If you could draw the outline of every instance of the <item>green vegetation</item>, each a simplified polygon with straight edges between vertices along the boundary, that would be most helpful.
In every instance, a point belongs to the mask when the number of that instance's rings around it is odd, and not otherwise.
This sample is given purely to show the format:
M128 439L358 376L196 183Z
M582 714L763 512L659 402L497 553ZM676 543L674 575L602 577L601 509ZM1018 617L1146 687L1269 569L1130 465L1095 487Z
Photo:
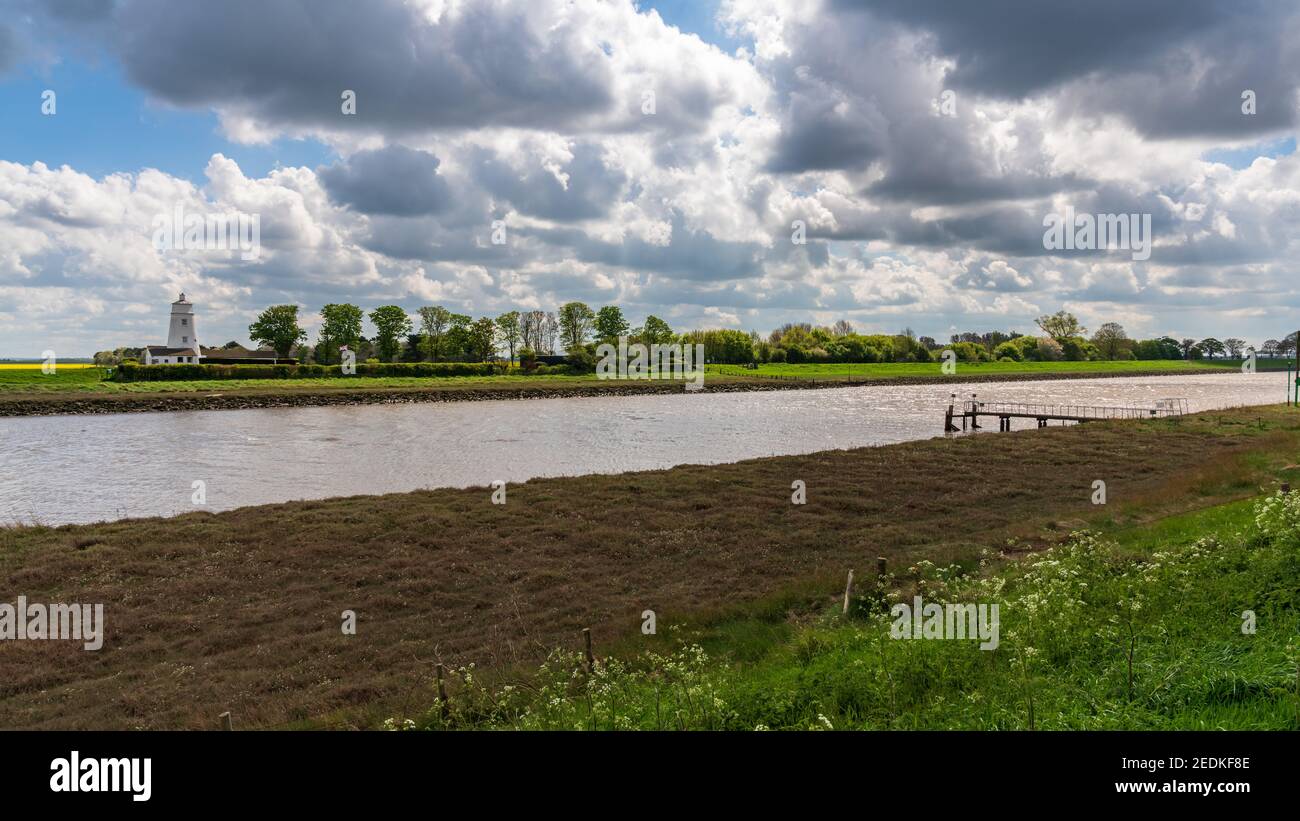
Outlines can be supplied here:
M105 378L111 370L97 367L78 369L60 367L54 375L44 375L39 368L0 369L0 397L17 400L27 395L218 391L392 390L429 387L477 387L485 389L596 387L612 385L569 365L507 366L503 363L438 363L357 364L357 376L342 376L340 366L196 365L118 366L116 379ZM1076 362L962 362L953 376L944 377L937 362L920 363L764 364L753 367L707 365L705 385L758 386L776 381L844 383L863 383L950 378L963 381L1023 377L1046 378L1052 375L1122 376L1224 372L1240 368L1239 360L1094 361ZM1259 371L1284 369L1286 361L1260 359L1255 363Z
M389 728L677 729L1300 729L1300 494L1274 494L1256 502L1237 502L1103 535L1079 531L1052 549L1018 558L1016 543L984 554L974 566L917 561L898 580L889 574L860 585L847 618L831 608L797 629L781 618L727 621L702 630L670 629L660 643L678 646L599 662L589 675L580 653L556 651L527 686L489 687L470 666L455 669L454 695L419 718L386 721ZM980 650L978 640L912 640L891 638L892 606L915 595L931 603L999 603L1001 641L996 649Z

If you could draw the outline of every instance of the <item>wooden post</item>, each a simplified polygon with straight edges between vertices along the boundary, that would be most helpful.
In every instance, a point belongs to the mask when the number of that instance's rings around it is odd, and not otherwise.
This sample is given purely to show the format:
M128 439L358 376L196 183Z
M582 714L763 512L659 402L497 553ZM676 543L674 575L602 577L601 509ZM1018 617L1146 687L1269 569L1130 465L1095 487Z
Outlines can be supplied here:
M877 557L876 564L878 576L883 577L887 574L887 560L883 557Z
M592 648L590 628L583 628L582 632L584 640L587 671L590 676L594 671L595 662Z
M844 594L843 602L842 615L848 616L854 576L854 572L851 568L848 572L847 582Z
M224 731L233 731L232 715L231 712L227 711L220 714L221 729Z
M1283 482L1281 485L1281 493L1285 495L1290 493L1290 486L1288 482Z
M436 665L436 673L438 693L441 706L440 711L442 718L445 720L449 718L449 702L445 686L444 677L444 666L441 662Z

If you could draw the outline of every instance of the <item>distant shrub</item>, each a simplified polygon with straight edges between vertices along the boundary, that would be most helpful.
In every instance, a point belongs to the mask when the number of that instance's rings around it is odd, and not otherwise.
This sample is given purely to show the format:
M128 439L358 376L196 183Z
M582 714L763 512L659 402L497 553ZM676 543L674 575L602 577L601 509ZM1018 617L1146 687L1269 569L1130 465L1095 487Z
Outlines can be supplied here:
M114 373L114 380L122 382L183 381L258 379L348 378L340 365L239 365L185 364L141 365L124 362ZM500 370L492 363L441 362L437 363L389 363L367 362L356 365L356 376L424 377L456 377L492 375Z

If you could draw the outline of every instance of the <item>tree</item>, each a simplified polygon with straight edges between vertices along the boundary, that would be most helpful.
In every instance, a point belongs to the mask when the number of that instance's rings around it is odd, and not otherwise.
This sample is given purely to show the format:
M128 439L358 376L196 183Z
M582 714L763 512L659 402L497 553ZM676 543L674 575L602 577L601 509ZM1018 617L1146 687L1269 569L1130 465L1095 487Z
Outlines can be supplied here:
M1095 333L1091 341L1102 353L1108 361L1116 359L1129 341L1126 333L1120 323L1108 322L1102 325Z
M846 320L840 319L835 322L831 329L832 336L843 337L854 333L854 326Z
M498 316L495 321L498 336L503 343L507 345L509 354L509 361L513 363L515 359L515 353L521 337L520 315L519 311L511 311Z
M546 314L540 310L526 311L521 316L520 323L522 342L523 347L528 349L535 354L543 351L543 327L545 323Z
M1229 338L1223 341L1228 354L1232 358L1240 358L1246 345L1245 341L1239 338Z
M671 342L674 335L670 326L663 320L653 315L646 317L644 326L641 330L640 335L645 344L666 344Z
M475 354L471 328L473 321L471 316L452 313L449 317L449 325L444 338L444 355L458 359L467 358L473 359Z
M1212 360L1216 354L1221 354L1225 352L1225 346L1222 342L1215 338L1205 338L1198 345Z
M1041 316L1034 321L1042 331L1057 342L1062 343L1068 338L1083 336L1088 332L1072 314L1062 310L1051 316Z
M541 324L541 336L542 346L541 351L549 355L553 355L556 348L556 342L560 332L560 325L554 312L546 312L543 320Z
M386 305L374 309L369 315L369 319L376 329L376 343L381 361L389 362L395 359L400 349L400 338L410 332L412 323L405 310L398 305Z
M427 350L427 355L430 361L436 361L441 352L444 335L450 323L451 312L441 306L427 306L420 308L418 312L421 318L421 331Z
M1270 339L1263 342L1260 349L1260 353L1270 358L1278 355L1281 343L1274 339Z
M363 313L360 307L350 304L331 304L324 305L321 310L322 322L319 332L319 342L316 355L318 360L324 363L338 362L340 347L345 346L358 346L361 339Z
M468 339L467 352L474 361L486 361L494 357L496 352L496 339L497 325L491 318L483 317L471 323L468 328Z
M1190 359L1192 350L1196 345L1195 339L1185 338L1179 342L1179 347L1182 352L1184 359Z
M630 326L619 307L615 306L605 306L598 311L594 323L595 335L598 340L614 340L629 333Z
M263 310L249 327L250 339L256 344L269 346L274 349L279 357L288 357L294 345L304 342L307 337L306 331L299 326L297 317L298 305L276 305Z
M566 350L571 352L584 345L587 337L592 331L596 317L595 313L584 303L575 301L563 305L559 311L560 336Z

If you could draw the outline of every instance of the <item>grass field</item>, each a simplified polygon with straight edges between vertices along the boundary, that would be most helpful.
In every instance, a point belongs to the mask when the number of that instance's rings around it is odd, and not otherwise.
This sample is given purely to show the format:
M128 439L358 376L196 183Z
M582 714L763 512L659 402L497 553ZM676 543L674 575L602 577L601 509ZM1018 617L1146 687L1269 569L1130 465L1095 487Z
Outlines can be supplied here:
M0 727L215 727L218 714L230 709L241 727L376 727L388 717L424 718L434 694L432 663L476 664L475 681L534 687L536 662L557 647L577 648L583 626L596 636L598 654L634 660L644 650L677 654L675 638L697 641L712 661L692 651L670 668L722 676L717 664L774 664L751 683L755 703L769 707L740 710L744 702L729 694L722 700L740 717L725 726L801 726L815 711L858 726L933 726L945 720L927 694L953 698L965 676L1001 674L985 654L927 660L928 649L906 664L907 697L888 711L847 700L828 713L829 691L852 697L851 683L834 678L868 664L871 657L854 633L868 624L825 624L825 613L843 589L847 568L868 580L876 556L885 556L901 591L920 584L922 561L978 569L983 552L1028 556L1090 526L1108 534L1256 494L1282 477L1299 483L1300 416L1280 406L893 445L620 475L545 479L510 487L508 505L493 505L486 487L252 507L220 513L75 526L0 529L0 575L12 597L21 592L32 601L105 603L105 647L94 653L65 642L0 642L0 663L11 673L0 683ZM997 707L950 714L955 726L1023 726L1006 688L994 694ZM1283 667L1272 651L1249 660L1243 693L1274 692ZM455 721L510 723L477 710L467 688L459 698ZM1240 724L1281 722L1279 706L1242 711ZM1100 713L1114 726L1150 721L1165 713ZM1133 538L1159 545L1196 529L1192 524ZM642 611L655 610L662 634L640 635ZM341 635L340 616L345 609L357 613L357 635ZM1092 481L1104 478L1109 504L1091 505ZM1041 699L1037 726L1051 726L1054 698ZM791 505L794 479L807 481L807 505ZM690 726L718 726L720 714L690 719ZM1162 639L1144 632L1144 660ZM1204 681L1211 690L1233 684L1221 675ZM1079 670L1091 666L1100 655L1079 655ZM574 716L556 713L558 727ZM1230 711L1213 718L1232 724Z
M84 365L59 365L56 375L44 375L37 364L0 367L0 401L70 394L93 396L155 396L202 393L251 395L332 393L384 390L494 390L594 388L609 387L612 382L585 375L437 377L371 377L184 381L168 382L116 382L104 380L105 369ZM738 384L781 380L811 382L865 382L942 377L939 363L881 363L846 365L763 365L756 369L714 365L706 366L706 384ZM1022 363L958 363L954 379L1063 375L1118 376L1131 375L1222 372L1239 368L1241 363L1229 360L1190 362L1161 360L1157 361ZM1282 368L1285 360L1258 360L1260 370Z

